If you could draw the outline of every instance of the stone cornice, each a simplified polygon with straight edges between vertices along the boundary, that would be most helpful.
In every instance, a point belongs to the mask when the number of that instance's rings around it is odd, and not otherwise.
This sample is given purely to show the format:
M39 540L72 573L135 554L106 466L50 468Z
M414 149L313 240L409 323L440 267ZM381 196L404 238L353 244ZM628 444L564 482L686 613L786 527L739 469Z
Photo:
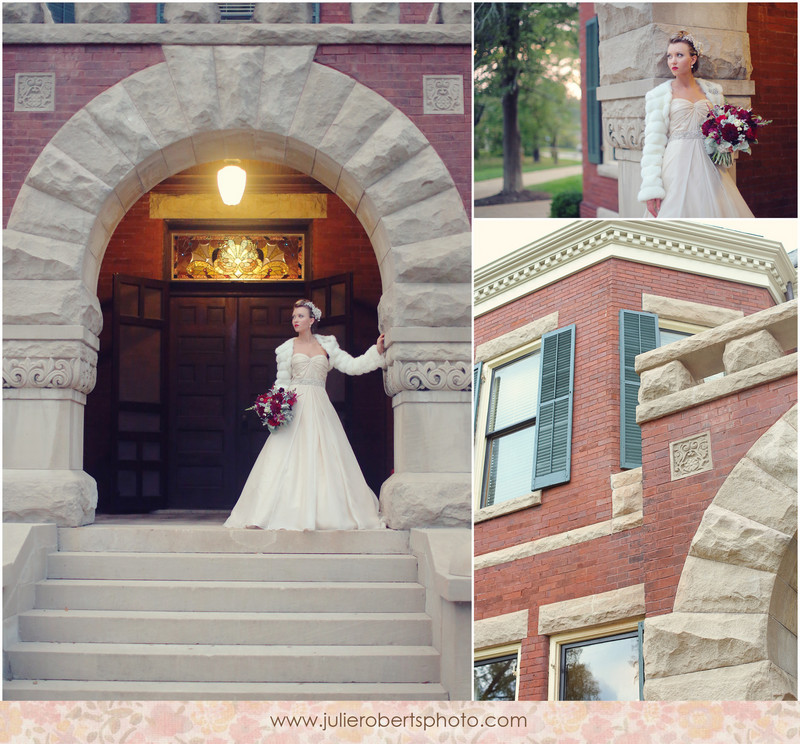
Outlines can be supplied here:
M139 24L3 24L3 44L99 44L222 45L236 46L247 45L281 46L331 44L454 45L471 45L471 27L465 24Z
M777 302L784 302L787 282L796 282L796 271L781 243L755 235L687 221L641 221L606 220L576 222L475 271L475 315L479 316L601 261L614 257L702 275L717 277L766 288Z

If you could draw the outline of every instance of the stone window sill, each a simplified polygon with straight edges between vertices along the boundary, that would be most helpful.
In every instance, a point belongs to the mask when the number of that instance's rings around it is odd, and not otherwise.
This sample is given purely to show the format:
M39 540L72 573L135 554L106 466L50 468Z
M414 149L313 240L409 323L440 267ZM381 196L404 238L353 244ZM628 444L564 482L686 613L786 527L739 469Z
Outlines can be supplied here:
M541 489L522 496L488 507L483 508L474 512L474 522L475 524L489 520L496 517L541 504Z

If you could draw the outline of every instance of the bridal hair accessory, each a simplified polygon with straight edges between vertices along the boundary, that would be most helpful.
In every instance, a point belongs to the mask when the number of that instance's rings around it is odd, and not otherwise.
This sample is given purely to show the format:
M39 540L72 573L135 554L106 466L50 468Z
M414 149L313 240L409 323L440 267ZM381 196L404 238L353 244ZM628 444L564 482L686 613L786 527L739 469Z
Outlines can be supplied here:
M681 30L671 38L671 43L677 43L681 41L686 42L695 52L698 57L702 57L702 47L700 43L696 41L692 34L684 30Z
M316 321L320 321L322 313L316 306L313 302L309 301L305 301L307 302L303 302L303 306L308 308Z
M297 392L290 390L288 391L282 387L273 386L268 392L257 396L254 405L244 410L254 410L260 419L263 426L267 426L271 433L292 421L294 413L293 408L297 400Z

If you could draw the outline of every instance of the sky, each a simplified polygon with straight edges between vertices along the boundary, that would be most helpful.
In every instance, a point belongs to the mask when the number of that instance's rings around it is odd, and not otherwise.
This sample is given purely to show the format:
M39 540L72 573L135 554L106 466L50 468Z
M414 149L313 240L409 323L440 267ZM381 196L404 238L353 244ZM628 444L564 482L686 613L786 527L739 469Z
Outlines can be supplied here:
M516 219L480 218L474 220L473 233L473 264L476 269L575 221L571 219ZM797 248L797 221L792 219L772 219L761 218L755 219L696 220L698 223L723 227L765 237L782 243L787 251L791 252Z

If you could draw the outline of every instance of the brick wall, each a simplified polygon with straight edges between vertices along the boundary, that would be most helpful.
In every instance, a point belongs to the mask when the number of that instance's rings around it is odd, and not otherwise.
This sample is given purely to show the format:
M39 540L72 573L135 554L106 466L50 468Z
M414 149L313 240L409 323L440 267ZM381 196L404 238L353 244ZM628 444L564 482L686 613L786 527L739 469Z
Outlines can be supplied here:
M748 3L748 26L755 92L751 102L753 110L774 122L764 129L751 155L741 155L737 162L737 185L756 217L797 217L797 3Z
M479 344L555 311L559 312L559 327L576 323L576 347L571 478L570 483L545 489L542 506L506 515L475 526L475 554L479 555L532 539L589 525L611 518L610 475L620 470L620 391L618 314L620 309L640 310L642 292L695 301L700 297L709 304L738 309L748 314L774 305L767 291L710 277L697 276L665 268L646 266L618 259L610 259L475 320L475 341Z

